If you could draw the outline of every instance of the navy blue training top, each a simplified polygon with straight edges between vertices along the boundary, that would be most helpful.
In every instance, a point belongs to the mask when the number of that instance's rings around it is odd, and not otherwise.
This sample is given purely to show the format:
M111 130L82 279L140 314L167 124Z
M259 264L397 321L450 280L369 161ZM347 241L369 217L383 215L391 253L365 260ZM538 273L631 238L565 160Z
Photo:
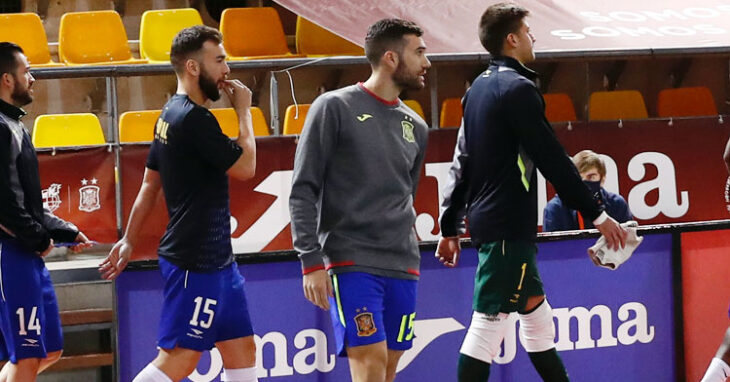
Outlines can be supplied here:
M227 171L242 154L243 149L223 134L218 122L208 109L196 104L186 95L176 94L167 102L155 126L154 138L147 160L146 167L159 172L170 219L159 246L158 254L183 269L202 272L218 270L228 265L233 261L231 241L229 191Z

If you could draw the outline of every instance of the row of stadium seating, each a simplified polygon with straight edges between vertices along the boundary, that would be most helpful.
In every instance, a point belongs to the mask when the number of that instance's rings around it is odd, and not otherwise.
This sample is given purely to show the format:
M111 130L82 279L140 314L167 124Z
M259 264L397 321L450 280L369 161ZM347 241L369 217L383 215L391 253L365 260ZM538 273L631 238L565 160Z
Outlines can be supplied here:
M67 13L62 16L59 29L58 53L60 64L52 60L45 31L39 15L33 13L0 14L0 41L12 41L22 47L33 67L50 67L80 65L110 65L156 63L169 63L169 56L172 39L183 28L204 23L196 8L181 9L151 10L143 13L140 26L140 59L133 58L122 19L118 13L111 10ZM220 29L224 37L224 46L231 60L267 59L341 55L364 55L362 48L300 17L297 19L296 36L297 54L292 54L289 50L280 18L275 9L268 7L230 8L224 11L221 18Z
M33 141L36 147L53 147L94 145L106 143L100 122L93 113L42 115L36 118L33 130ZM658 98L658 116L662 118L717 115L717 110L709 89L702 87L667 89L660 91ZM638 91L626 90L627 91L596 92L591 94L589 105L590 120L642 119L648 116L642 95ZM153 138L153 127L160 114L160 110L128 111L120 116L119 125L120 142L150 142ZM552 122L576 121L576 114L572 101L566 93L545 94L547 119ZM305 117L309 109L310 104L290 105L285 111L283 135L296 135L301 134ZM462 113L460 98L448 98L443 101L440 118L440 127L458 127L461 121ZM232 138L238 136L238 117L232 108L210 109L216 117L224 133ZM252 107L251 111L255 136L270 136L269 128L261 108ZM424 118L422 106L416 100L404 100L404 103Z

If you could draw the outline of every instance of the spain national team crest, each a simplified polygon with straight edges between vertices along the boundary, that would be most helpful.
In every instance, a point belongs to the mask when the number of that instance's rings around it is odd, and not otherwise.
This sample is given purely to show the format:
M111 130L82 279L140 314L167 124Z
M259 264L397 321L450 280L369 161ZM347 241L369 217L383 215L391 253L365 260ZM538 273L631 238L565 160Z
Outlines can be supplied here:
M57 210L62 202L60 196L60 190L62 186L61 184L54 183L48 188L42 190L42 195L43 205L44 209L48 209L51 213Z
M415 142L414 127L414 126L411 122L407 121L402 121L401 123L402 125L403 137L407 142L411 142L411 143Z
M378 330L375 326L372 313L365 310L367 308L363 308L363 312L358 314L354 317L357 327L357 335L360 337L366 337L370 336ZM360 309L357 310L360 311Z
M79 210L87 212L91 212L100 209L100 199L99 195L100 187L96 185L98 181L94 178L92 178L91 181L83 178L81 182L83 186L79 189L80 197Z

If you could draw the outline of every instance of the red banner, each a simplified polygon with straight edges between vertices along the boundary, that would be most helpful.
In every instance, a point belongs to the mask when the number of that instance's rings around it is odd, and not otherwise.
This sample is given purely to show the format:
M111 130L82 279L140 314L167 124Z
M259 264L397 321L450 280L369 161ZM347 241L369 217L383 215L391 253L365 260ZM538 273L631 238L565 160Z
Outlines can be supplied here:
M564 125L557 126L555 131L570 155L586 148L604 154L607 167L606 189L621 194L627 200L634 215L641 224L699 221L727 218L730 198L726 190L727 173L721 157L730 131L730 126L720 123L717 118L693 118L669 122L665 120L625 121L620 128L616 122L575 123L569 129ZM257 172L254 178L245 182L230 180L233 249L235 253L242 253L291 249L288 206L293 162L297 141L295 137L270 137L257 139ZM116 240L114 211L113 155L103 148L59 152L55 155L41 154L41 174L49 203L56 203L56 213L75 222L95 240L109 242ZM426 159L415 203L417 213L416 230L420 240L435 240L439 237L438 216L442 199L440 191L446 184L456 136L456 129L431 130ZM148 145L123 145L121 153L122 199L125 225L141 183ZM138 258L152 258L168 219L164 199L160 198L146 225L136 252ZM541 177L538 185L539 203L541 209L554 192ZM94 191L99 193L99 206L94 205ZM537 220L542 220L542 208Z
M114 163L113 153L106 147L60 150L54 152L44 151L38 152L39 167L44 205L57 216L73 223L92 240L109 243L117 240L116 219L115 211L116 205L115 196Z
M681 234L682 268L682 295L684 326L684 350L687 381L699 381L704 373L722 341L724 333L730 323L728 316L728 305L730 301L730 289L727 284L730 277L730 258L728 254L730 247L730 230L687 233Z

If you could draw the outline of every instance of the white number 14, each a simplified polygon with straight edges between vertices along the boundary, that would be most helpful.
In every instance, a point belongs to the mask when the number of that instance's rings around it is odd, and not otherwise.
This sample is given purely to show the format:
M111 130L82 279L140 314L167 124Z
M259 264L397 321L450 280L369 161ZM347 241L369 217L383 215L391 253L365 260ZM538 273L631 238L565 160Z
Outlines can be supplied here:
M28 325L27 330L33 331L34 329L38 335L42 334L41 333L41 328L37 314L37 306L33 306L31 312L30 317L28 321ZM20 307L16 312L18 316L19 320L19 335L23 336L27 335L25 320L25 313L24 308Z

